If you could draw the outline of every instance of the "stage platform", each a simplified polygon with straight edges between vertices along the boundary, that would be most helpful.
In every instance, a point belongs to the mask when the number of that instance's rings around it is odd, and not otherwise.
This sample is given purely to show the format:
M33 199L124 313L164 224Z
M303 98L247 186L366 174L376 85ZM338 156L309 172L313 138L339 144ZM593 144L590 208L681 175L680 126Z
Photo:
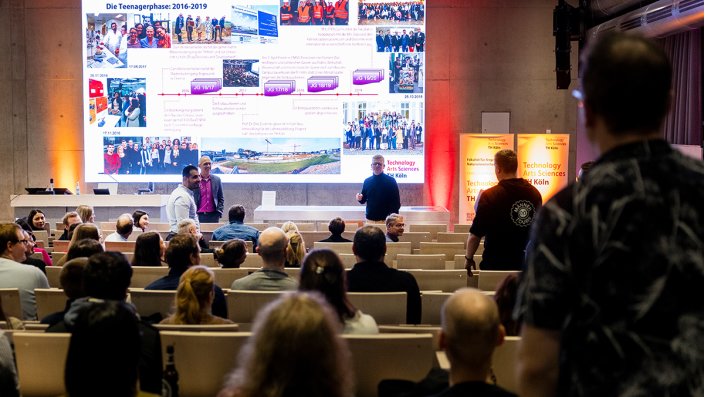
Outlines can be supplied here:
M73 211L81 204L93 206L95 213L96 221L106 221L114 219L124 213L131 213L136 209L141 209L149 213L151 222L167 222L166 207L169 195L156 195L152 194L140 195L98 195L87 194L83 195L10 195L10 204L13 209L14 215L18 218L27 216L31 209L38 208L42 210L48 220L60 221L66 212Z
M294 221L306 221L310 222L317 221L328 221L333 218L338 217L351 220L365 220L365 205L358 206L268 206L270 207L258 206L254 212L254 221L264 223L271 222ZM406 224L449 224L450 220L450 213L447 209L437 206L402 206L399 213L404 216Z

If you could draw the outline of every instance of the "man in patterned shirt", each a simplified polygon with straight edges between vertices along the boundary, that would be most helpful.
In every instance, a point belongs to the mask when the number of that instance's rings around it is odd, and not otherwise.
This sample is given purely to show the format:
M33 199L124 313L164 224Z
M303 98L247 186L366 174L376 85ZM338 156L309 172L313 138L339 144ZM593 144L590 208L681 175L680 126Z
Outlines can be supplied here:
M703 163L684 157L662 139L661 126L669 108L671 81L670 62L660 47L644 38L622 34L610 34L594 43L583 56L582 92L575 92L584 110L587 137L599 156L588 174L553 197L539 213L535 222L515 314L524 320L518 356L519 388L521 396L690 396L703 394Z

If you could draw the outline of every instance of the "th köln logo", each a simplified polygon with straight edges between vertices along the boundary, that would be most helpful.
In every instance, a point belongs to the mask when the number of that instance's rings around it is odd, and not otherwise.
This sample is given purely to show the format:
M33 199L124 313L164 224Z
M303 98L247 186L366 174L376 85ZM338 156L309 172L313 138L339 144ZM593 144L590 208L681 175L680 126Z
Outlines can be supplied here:
M534 205L530 202L526 200L521 200L515 202L512 206L510 215L512 220L516 225L521 227L525 227L530 225L534 216L535 210Z

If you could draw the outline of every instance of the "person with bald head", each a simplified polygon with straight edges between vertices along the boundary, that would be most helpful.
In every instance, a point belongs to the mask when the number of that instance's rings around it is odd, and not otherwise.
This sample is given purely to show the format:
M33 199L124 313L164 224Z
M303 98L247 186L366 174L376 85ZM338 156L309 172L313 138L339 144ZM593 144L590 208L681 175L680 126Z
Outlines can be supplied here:
M445 351L451 367L449 377L450 388L433 397L476 396L511 397L516 395L494 385L486 382L491 373L491 362L494 349L503 343L505 335L504 327L500 322L498 309L496 303L477 289L465 288L456 291L444 304L441 313L441 330L439 342L441 349Z
M263 290L267 291L296 290L298 287L298 282L284 271L284 267L286 259L286 248L288 244L288 239L285 234L280 228L275 227L271 227L264 230L259 237L259 243L256 249L264 264L262 268L245 277L234 281L231 287L232 290Z
M132 215L127 213L125 213L120 215L117 219L116 224L116 231L107 236L105 239L106 242L123 242L127 241L133 230L133 224L134 226Z

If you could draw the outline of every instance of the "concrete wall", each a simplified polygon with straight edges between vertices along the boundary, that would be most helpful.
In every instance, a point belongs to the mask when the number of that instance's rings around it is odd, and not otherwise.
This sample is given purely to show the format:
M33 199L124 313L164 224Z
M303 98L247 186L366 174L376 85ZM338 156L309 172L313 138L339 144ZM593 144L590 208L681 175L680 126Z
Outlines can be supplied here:
M481 111L510 111L512 132L575 132L576 107L568 92L555 90L552 18L553 0L427 0L427 125L443 125L449 142L427 154L427 162L437 156L457 156L458 133L481 131ZM4 94L0 99L0 160L11 169L0 181L0 219L10 219L9 195L22 193L25 186L46 186L50 177L82 174L83 154L81 89L82 85L80 0L0 0L0 26L5 26L0 45L0 88ZM250 213L259 204L262 190L276 190L278 205L355 205L354 196L361 186L357 184L336 185L335 189L319 184L227 184L225 188L226 206L237 202L244 205ZM422 205L432 203L427 185L402 185L401 192L403 205ZM457 175L451 197L452 220L457 219ZM142 184L120 184L120 193L133 193ZM157 184L157 192L168 193L174 184ZM79 158L76 170L61 159ZM81 183L82 192L90 191L94 185ZM62 184L72 189L75 181ZM573 66L577 71L575 50Z

